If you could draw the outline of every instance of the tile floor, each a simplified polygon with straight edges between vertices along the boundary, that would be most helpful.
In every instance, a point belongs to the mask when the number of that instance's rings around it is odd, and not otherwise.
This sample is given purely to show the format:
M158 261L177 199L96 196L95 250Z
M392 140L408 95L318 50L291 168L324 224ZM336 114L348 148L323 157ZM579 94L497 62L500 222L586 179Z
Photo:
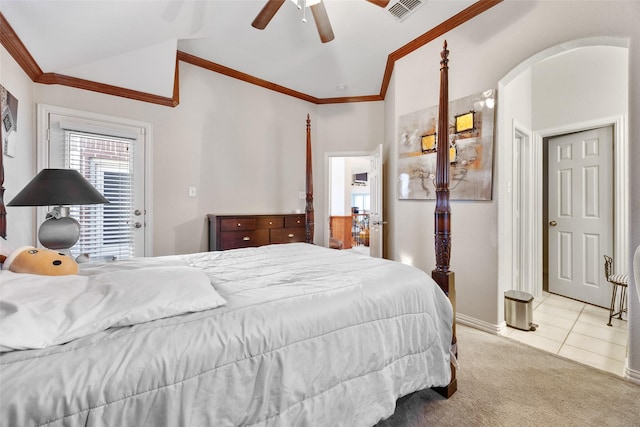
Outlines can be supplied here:
M616 318L612 320L613 327L607 326L609 310L545 292L543 296L535 298L533 302L533 322L539 326L535 331L523 331L509 327L503 335L521 342L590 366L623 376L627 349L627 322Z

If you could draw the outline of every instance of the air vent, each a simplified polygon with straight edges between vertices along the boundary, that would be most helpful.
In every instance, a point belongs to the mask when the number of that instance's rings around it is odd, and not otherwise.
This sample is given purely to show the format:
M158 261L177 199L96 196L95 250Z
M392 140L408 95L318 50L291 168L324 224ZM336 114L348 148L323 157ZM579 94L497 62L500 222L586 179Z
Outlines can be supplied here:
M410 14L423 4L423 1L417 0L399 0L396 2L391 4L387 9L390 14L397 20L401 22L405 20Z

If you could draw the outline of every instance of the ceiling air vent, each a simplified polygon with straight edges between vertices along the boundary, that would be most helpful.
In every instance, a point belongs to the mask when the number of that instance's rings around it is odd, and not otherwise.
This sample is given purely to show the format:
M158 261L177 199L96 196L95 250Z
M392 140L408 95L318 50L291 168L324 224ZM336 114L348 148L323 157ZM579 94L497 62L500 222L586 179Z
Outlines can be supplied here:
M423 4L423 1L417 0L399 0L396 2L391 4L387 9L390 14L394 16L395 19L401 22L407 18L410 14Z

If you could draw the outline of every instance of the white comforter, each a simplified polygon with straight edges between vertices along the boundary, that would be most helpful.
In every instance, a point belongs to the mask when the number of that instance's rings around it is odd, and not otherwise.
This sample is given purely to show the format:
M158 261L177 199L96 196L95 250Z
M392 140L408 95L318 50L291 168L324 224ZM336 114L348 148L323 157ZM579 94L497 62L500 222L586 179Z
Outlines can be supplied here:
M40 350L11 351L0 355L0 425L111 426L229 426L244 425L313 426L369 426L393 413L397 397L425 388L449 383L449 344L451 340L452 310L448 299L424 272L402 264L304 244L288 244L255 248L102 264L83 265L82 275L99 275L110 271L173 265L201 268L227 304L218 308L156 320L131 326L112 328L64 344Z
M132 325L181 314L215 308L225 303L212 286L205 273L196 268L184 266L155 266L133 269L110 271L94 275L44 276L0 271L0 352L15 350L45 348L57 344L61 344L114 327Z

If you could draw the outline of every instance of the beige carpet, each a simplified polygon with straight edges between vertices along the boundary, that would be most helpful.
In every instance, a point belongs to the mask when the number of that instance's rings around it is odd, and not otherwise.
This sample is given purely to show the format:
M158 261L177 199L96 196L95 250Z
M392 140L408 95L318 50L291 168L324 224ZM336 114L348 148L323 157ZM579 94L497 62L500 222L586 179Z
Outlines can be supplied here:
M460 368L458 372L458 390L448 401L429 389L399 399L395 415L379 423L376 427L457 426L640 426L640 387L610 373L583 365L506 338L493 335L471 328L460 325L457 329Z

